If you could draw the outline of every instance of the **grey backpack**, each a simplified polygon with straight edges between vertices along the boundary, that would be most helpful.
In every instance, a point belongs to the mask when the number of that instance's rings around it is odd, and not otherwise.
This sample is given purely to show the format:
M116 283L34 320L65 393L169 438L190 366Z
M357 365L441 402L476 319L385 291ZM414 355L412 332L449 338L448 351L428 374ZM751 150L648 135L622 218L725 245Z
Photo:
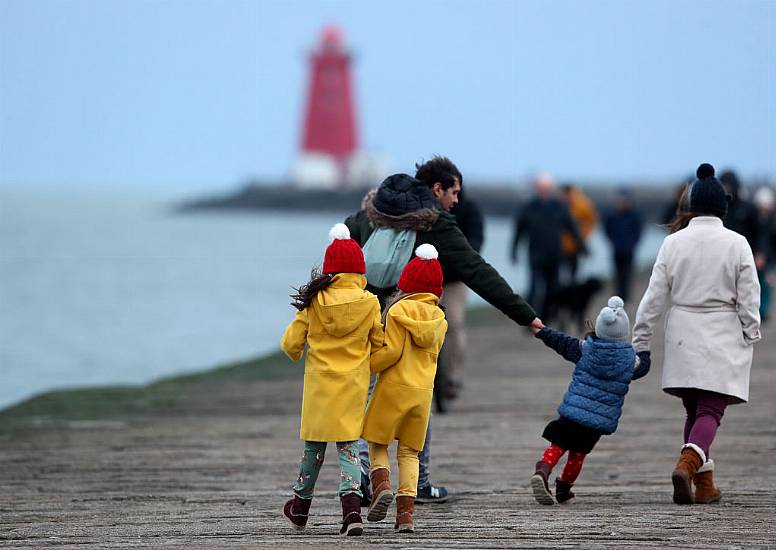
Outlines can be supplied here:
M371 286L377 288L390 288L396 286L402 271L412 257L416 236L415 231L410 229L404 230L399 230L387 228L376 228L363 246L363 250L366 266L366 279Z

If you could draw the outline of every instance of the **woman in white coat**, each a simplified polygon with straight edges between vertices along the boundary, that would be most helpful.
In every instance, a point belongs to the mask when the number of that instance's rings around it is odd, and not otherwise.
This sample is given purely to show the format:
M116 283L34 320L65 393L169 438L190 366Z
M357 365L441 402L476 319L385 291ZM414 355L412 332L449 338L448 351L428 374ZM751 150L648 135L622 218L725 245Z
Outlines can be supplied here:
M687 415L684 432L684 441L679 460L672 474L675 502L681 504L717 502L721 495L712 480L713 462L707 457L726 405L747 402L754 341L760 340L759 296L760 290L752 252L744 236L724 228L722 221L727 211L728 199L710 164L701 164L696 173L697 179L689 190L689 225L665 238L654 265L648 287L638 307L633 332L633 345L642 362L650 363L650 344L657 320L667 310L665 322L665 354L662 379L663 390L682 399ZM695 483L695 496L690 484Z

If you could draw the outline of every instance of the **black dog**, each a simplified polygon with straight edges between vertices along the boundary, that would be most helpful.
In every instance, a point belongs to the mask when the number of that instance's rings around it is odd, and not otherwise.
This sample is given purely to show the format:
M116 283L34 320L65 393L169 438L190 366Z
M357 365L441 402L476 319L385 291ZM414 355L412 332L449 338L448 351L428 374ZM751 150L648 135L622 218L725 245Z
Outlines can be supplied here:
M602 279L591 277L581 282L559 286L554 297L554 303L557 316L557 326L563 331L567 322L571 324L571 328L578 330L580 334L585 332L584 321L591 301L595 294L601 291L604 285Z

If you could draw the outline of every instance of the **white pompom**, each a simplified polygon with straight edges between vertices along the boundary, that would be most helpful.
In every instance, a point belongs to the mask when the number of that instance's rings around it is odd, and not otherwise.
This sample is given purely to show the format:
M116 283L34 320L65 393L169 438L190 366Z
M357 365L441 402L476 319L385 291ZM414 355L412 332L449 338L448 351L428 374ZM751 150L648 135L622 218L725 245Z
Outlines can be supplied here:
M438 259L438 251L433 245L429 244L423 244L416 248L415 252L418 257L427 260Z
M346 240L350 239L350 233L348 228L345 224L341 223L337 223L330 229L329 233L329 237L332 241L335 240Z
M607 307L602 309L600 314L601 319L607 324L613 324L616 320L616 314L614 310Z
M609 298L608 302L608 306L611 308L620 308L624 307L624 303L622 299L618 296L613 296Z

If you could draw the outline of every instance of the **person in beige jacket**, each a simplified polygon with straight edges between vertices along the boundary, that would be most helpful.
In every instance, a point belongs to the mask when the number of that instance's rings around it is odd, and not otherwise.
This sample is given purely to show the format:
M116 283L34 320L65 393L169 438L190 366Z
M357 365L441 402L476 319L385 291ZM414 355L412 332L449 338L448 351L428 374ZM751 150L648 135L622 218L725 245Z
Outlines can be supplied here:
M687 226L666 237L658 253L647 289L637 310L633 333L633 346L643 364L650 362L650 344L657 320L667 310L665 322L665 353L661 388L667 393L681 398L687 414L684 431L684 441L679 460L672 473L673 499L677 504L710 503L720 500L720 491L714 486L712 475L714 464L709 458L709 450L727 405L748 402L749 382L754 343L760 339L759 286L752 252L745 238L723 226L728 199L710 164L702 164L697 171L697 179L690 188L688 209L692 217ZM690 484L695 484L695 495Z

